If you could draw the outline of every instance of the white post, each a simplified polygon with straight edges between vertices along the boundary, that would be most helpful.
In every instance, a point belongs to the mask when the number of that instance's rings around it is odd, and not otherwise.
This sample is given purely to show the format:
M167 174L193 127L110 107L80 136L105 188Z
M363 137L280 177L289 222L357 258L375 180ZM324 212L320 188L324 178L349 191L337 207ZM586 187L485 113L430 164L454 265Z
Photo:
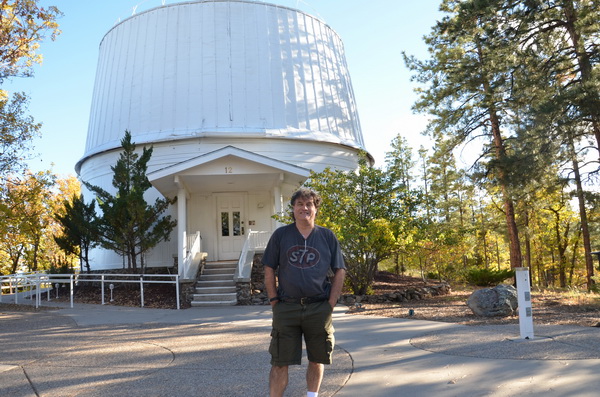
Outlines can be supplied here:
M526 267L515 268L515 276L517 285L518 303L520 334L521 339L534 339L533 323L530 284L529 269Z
M101 289L102 301L102 305L106 304L105 303L105 287L104 289L105 281L105 276L106 275L102 274L101 279Z
M141 304L142 309L144 306L144 292L143 279L143 275L141 275L140 278L140 286Z
M178 247L178 256L177 260L179 277L181 277L185 274L184 263L187 253L187 215L187 207L186 203L187 195L184 188L180 186L177 196L177 225ZM176 183L179 182L177 178Z
M283 203L282 190L280 186L275 186L274 189L274 209L275 213L280 214L283 210ZM275 229L282 225L280 222L274 220L274 229Z
M179 286L179 277L177 274L176 279L176 284L175 282L176 290L176 294L177 310L180 310L180 303Z
M41 303L41 296L40 285L41 287L40 279L39 275L36 275L35 281L36 285L35 302L35 308L38 309Z
M74 306L74 276L72 275L70 275L70 307L73 308Z

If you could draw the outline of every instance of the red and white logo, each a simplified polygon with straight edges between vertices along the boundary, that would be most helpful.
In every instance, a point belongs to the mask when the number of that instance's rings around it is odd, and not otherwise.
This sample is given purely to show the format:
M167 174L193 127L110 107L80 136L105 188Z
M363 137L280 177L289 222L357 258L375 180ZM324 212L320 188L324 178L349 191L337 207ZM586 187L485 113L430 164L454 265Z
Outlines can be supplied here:
M312 247L308 247L297 245L290 248L287 252L288 260L291 265L298 268L305 269L313 267L318 264L320 259L320 255L318 251Z

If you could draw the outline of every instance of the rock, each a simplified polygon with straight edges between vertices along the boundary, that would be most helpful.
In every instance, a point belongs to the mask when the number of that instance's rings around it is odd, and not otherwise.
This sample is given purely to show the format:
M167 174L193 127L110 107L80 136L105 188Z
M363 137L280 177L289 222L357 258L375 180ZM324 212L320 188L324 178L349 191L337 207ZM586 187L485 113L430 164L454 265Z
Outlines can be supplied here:
M493 288L487 288L475 291L471 295L467 300L467 304L474 314L486 317L505 317L514 314L518 307L517 289L509 285L499 285Z
M365 311L365 309L363 305L359 303L356 303L356 304L349 306L349 308L347 312L345 313L353 313Z

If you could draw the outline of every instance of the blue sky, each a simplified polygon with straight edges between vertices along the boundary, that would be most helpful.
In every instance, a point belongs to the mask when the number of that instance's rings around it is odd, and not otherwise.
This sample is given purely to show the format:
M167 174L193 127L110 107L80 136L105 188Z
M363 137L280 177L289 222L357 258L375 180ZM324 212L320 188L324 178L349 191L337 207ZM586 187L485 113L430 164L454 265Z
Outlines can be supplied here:
M440 16L438 10L439 0L310 0L273 0L269 2L300 9L321 18L339 34L344 44L367 150L375 157L376 166L382 166L391 141L400 132L416 149L427 142L420 135L426 124L424 115L413 115L411 107L416 98L408 71L402 59L402 50L423 59L427 54L422 37L427 34ZM50 169L62 176L75 175L74 167L84 151L99 45L102 38L111 27L120 20L132 15L134 7L139 11L162 5L163 0L41 0L41 6L56 5L65 15L58 21L63 33L53 42L46 40L39 49L44 57L43 65L35 68L35 77L25 79L15 79L2 87L10 91L23 91L30 96L29 113L39 122L43 123L42 138L35 140L35 151L39 157L29 162L30 168L36 171ZM178 1L165 0L167 5Z

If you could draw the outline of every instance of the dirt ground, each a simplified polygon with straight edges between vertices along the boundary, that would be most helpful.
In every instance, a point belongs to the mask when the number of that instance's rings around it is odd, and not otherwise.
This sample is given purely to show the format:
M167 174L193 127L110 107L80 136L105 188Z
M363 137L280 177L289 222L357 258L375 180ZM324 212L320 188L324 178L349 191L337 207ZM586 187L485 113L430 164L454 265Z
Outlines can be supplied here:
M373 315L400 318L407 318L475 325L518 324L518 315L499 318L489 318L475 315L465 303L475 288L454 286L450 294L411 302L383 304L363 304L358 311L351 307L349 312L365 315ZM532 306L534 323L541 325L572 325L600 327L600 295L581 292L562 292L532 289ZM421 279L384 272L380 272L373 287L375 294L382 294L417 286L425 285ZM176 309L174 289L170 286L150 285L144 292L144 307ZM113 305L140 306L139 289L133 288L129 290L115 288ZM82 288L75 292L75 302L101 304L100 288ZM0 303L0 310L36 310L29 305L9 305ZM58 294L62 300L68 300L68 293L65 289ZM108 290L105 299L109 301ZM187 308L183 303L181 308ZM435 280L428 283L435 284Z
M365 315L375 315L400 318L409 318L474 325L518 324L519 320L517 315L506 317L496 318L482 317L474 314L465 303L475 289L474 287L458 287L454 286L452 292L448 295L433 297L424 300L405 302L397 304L371 304L363 305L361 310L356 312ZM532 289L532 307L534 323L541 325L575 325L600 327L600 295L581 292L556 292L558 291ZM424 284L421 279L381 272L377 278L374 288L376 294L391 292L395 290ZM408 314L411 309L413 314Z

